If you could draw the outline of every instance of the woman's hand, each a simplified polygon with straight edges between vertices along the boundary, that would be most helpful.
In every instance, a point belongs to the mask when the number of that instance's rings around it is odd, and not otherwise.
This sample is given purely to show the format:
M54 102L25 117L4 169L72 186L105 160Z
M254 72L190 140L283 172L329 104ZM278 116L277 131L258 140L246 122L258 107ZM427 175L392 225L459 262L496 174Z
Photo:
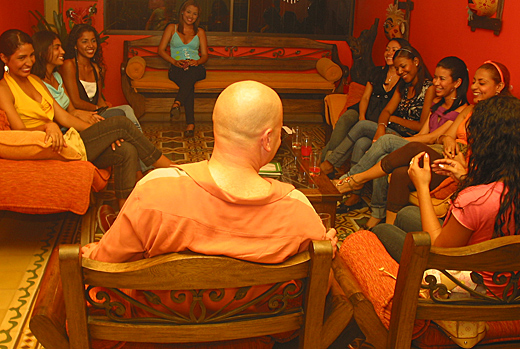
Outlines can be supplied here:
M189 66L197 66L199 65L198 60L191 59L187 61Z
M443 151L444 156L449 159L454 159L454 158L458 153L458 149L457 144L455 139L450 136L446 135L444 135L443 140L442 138L444 150Z
M386 134L386 127L382 124L381 123L379 124L373 139L372 142L374 143L382 136Z
M448 176L452 178L457 181L461 181L462 178L467 174L467 170L463 164L458 161L452 159L448 159L444 158L446 159L441 159L435 160L432 166L432 170L436 173L440 175Z
M188 61L186 60L175 60L175 61L174 65L182 69L186 69L187 66L188 68Z
M117 150L116 149L116 146L120 147L122 142L124 142L124 139L119 139L121 140L117 140L113 143L112 144L111 146L113 151Z
M94 124L100 121L104 120L104 118L96 113L91 111L81 110L76 109L72 114L85 122L86 122L90 124Z
M46 135L44 141L46 144L50 142L54 152L60 153L63 147L67 147L64 140L63 135L60 128L57 124L53 122L45 123L45 131Z
M409 176L415 186L415 188L419 190L419 188L429 187L431 179L430 159L428 153L422 152L417 155L410 161L410 165L408 171ZM423 167L419 167L419 161L423 158Z
M333 228L331 228L327 233L326 231L325 239L331 241L331 242L333 249L333 258L335 257L337 249L338 239L337 235L336 234L336 230Z

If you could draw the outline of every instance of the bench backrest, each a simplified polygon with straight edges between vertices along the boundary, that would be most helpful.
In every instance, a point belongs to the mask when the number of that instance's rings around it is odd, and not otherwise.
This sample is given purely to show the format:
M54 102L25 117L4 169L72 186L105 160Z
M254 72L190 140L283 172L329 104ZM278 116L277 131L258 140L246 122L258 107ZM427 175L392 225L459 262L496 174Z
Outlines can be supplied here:
M176 253L128 263L107 263L81 258L79 245L61 245L59 251L60 271L66 308L70 348L87 349L91 338L121 341L165 343L206 342L244 338L250 338L300 329L301 348L320 348L327 284L332 257L332 248L329 241L314 241L306 252L301 253L282 263L272 265L247 262L227 257L209 256L192 253ZM244 310L257 302L256 298L237 309L230 310L229 303L215 313L206 310L202 295L207 294L214 303L230 288L240 288L232 301L239 301L246 297L252 285L271 285L284 289L283 295L271 289L261 296L271 310L260 313L251 313ZM188 303L189 316L177 310L171 311L164 307L143 308L133 299L124 294L119 294L112 289L155 290L186 290L179 295L172 293L169 297L177 303ZM90 300L92 307L86 307L90 292L84 285L110 287L112 292L98 293L102 298L96 301ZM136 309L144 309L153 314L146 318L129 318L122 315L129 310L124 307L127 301ZM302 306L289 307L288 302L298 294L303 294ZM151 303L161 301L150 291L143 292ZM291 280L302 280L301 291L286 282ZM96 303L102 309L90 314ZM193 294L192 301L186 294Z
M302 71L316 68L316 61L323 57L329 58L342 67L337 51L336 45L323 43L307 38L285 37L213 35L207 34L209 59L205 66L208 70L233 70ZM128 59L136 55L142 56L146 60L147 67L155 69L169 69L169 64L157 54L157 48L162 36L152 36L147 38L124 42L124 54L125 64Z

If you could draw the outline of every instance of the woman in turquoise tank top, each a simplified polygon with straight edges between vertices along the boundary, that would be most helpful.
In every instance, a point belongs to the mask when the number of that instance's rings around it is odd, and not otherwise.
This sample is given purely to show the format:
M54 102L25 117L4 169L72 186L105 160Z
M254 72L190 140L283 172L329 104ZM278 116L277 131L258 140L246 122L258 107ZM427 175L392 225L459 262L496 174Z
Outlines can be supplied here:
M180 115L180 106L183 105L185 109L187 127L186 128L185 137L193 137L195 125L194 114L194 86L196 82L205 79L206 75L206 71L203 65L208 59L207 41L205 31L199 27L200 17L200 6L193 0L187 0L182 5L179 12L179 24L169 24L164 31L158 50L158 54L164 59L171 64L169 71L169 79L176 83L179 88L177 95L170 111L170 116L177 119ZM168 54L167 49L168 43L170 46L170 51Z

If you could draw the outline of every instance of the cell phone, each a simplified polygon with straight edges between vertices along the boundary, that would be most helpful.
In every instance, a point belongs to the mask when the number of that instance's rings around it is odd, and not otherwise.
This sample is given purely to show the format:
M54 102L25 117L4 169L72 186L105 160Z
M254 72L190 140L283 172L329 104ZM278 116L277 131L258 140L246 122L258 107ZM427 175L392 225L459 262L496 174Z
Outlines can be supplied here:
M95 110L96 113L99 114L103 113L104 111L108 109L108 107L106 106L102 106L104 107L101 107Z

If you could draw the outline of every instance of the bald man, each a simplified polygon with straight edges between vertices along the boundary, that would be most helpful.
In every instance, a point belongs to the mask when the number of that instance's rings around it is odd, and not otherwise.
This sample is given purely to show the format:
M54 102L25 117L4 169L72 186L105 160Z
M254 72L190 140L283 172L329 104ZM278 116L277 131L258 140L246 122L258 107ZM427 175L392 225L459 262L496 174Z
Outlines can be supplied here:
M188 250L209 255L224 255L249 261L265 263L279 263L291 256L307 249L311 240L329 239L335 250L337 241L334 228L327 232L307 198L291 185L259 176L258 172L261 167L271 161L280 145L283 116L282 103L277 94L267 86L253 81L243 81L231 85L222 92L216 102L213 114L215 143L211 160L154 170L138 183L122 209L116 221L99 243L84 247L84 256L101 261L114 262L126 262L168 253Z

